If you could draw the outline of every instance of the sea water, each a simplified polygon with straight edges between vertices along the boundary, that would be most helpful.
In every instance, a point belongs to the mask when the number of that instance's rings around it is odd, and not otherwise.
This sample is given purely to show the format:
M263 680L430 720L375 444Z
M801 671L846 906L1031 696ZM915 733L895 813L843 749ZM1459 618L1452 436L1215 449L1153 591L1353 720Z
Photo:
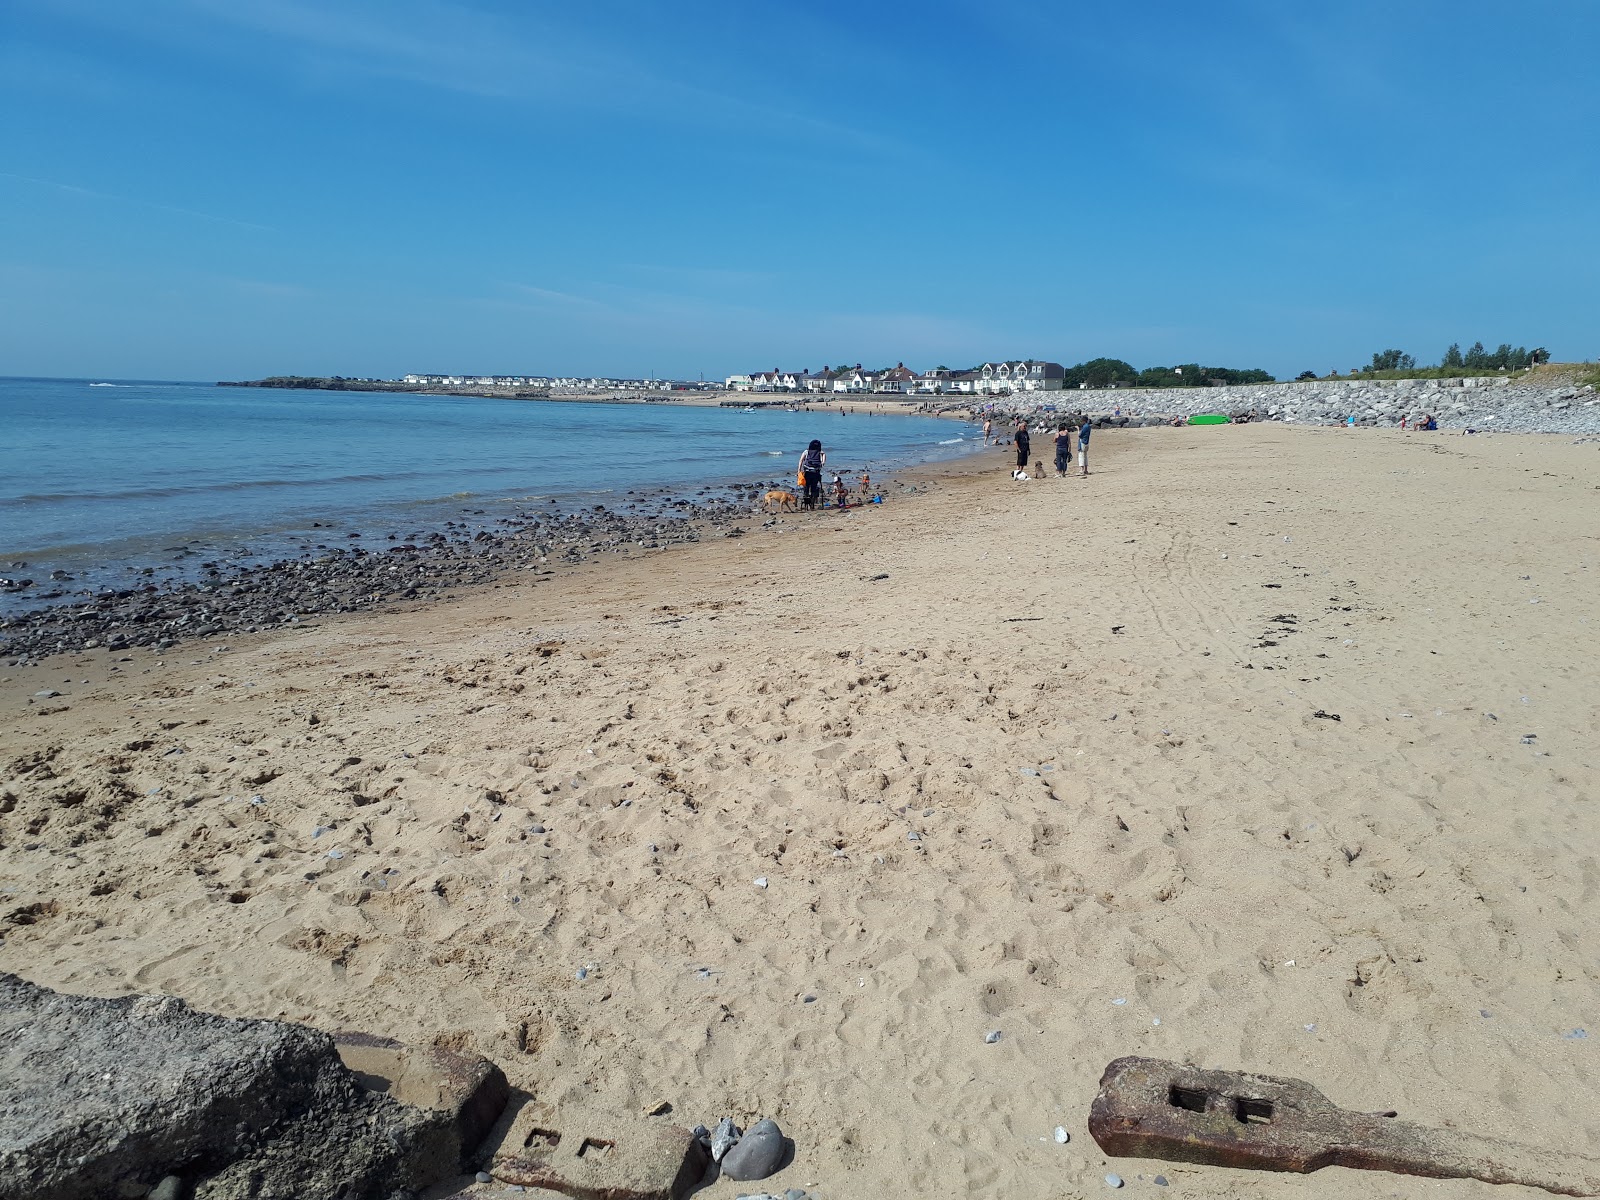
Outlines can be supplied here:
M824 442L830 468L850 476L965 454L975 445L971 426L910 415L873 416L661 404L584 403L405 394L230 388L195 383L0 378L0 575L33 578L39 586L0 601L6 609L35 603L52 569L73 575L56 587L77 593L87 585L128 586L126 575L155 565L163 575L186 559L260 560L300 553L308 537L427 532L451 520L483 525L536 504L625 506L648 496L691 495L706 486L794 479L796 459L812 437Z

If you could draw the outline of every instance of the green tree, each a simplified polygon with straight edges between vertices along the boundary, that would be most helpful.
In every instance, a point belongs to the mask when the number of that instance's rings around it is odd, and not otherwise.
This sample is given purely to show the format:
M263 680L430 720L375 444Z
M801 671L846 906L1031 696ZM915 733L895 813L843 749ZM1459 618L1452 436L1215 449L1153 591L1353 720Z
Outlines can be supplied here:
M1414 357L1397 349L1387 349L1379 353L1374 353L1369 370L1373 372L1386 371L1410 370L1415 368L1415 361Z
M1097 358L1066 369L1063 382L1069 387L1076 387L1085 384L1091 388L1106 388L1115 383L1132 384L1138 381L1138 372L1129 364L1121 360L1106 358Z
M1465 365L1459 343L1452 343L1441 360L1441 367L1448 369L1461 369Z
M1490 358L1481 341L1476 341L1464 355L1464 367L1473 370L1484 370L1490 368Z

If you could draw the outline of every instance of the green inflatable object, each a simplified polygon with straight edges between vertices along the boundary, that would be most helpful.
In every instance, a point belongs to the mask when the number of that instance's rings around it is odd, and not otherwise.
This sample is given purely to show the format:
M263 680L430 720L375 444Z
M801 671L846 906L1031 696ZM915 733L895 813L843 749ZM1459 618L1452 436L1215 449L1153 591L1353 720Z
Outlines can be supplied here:
M1212 425L1229 423L1230 419L1226 414L1198 414L1188 417L1188 425Z

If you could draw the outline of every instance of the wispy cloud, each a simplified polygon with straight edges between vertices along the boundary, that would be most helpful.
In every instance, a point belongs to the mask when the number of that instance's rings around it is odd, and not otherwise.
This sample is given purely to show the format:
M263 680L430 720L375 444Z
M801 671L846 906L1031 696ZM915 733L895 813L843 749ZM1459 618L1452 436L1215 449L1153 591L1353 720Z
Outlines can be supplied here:
M257 232L274 233L278 231L268 226L161 202L103 192L67 183L9 172L0 171L0 177L39 187L43 187L100 201L134 206L150 210L160 211L208 222L212 222Z
M198 52L210 38L228 51L258 52L262 38L288 46L290 69L324 87L348 86L353 79L379 79L486 98L620 112L634 119L744 132L875 155L908 154L909 148L876 131L830 120L800 104L784 104L770 83L744 88L712 87L686 78L682 61L669 74L640 46L591 31L595 23L564 16L560 10L517 6L511 16L460 0L352 0L336 5L299 0L146 0L138 6L109 5L102 0L59 0L80 16L128 33L182 43ZM717 78L733 78L725 63Z

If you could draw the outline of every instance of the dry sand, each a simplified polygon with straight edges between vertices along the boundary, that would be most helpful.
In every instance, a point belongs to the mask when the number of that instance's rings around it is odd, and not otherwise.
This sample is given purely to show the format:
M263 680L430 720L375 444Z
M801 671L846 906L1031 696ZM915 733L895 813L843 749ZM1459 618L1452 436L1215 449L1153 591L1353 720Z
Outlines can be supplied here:
M1502 1196L1543 1193L1332 1170L1297 1178L1102 1157L1083 1123L1102 1067L1129 1052L1305 1077L1343 1104L1600 1156L1600 747L1596 672L1600 610L1600 447L1563 438L1467 438L1266 426L1100 433L1090 480L1009 482L1005 449L929 476L930 494L844 515L787 518L784 529L500 587L421 611L331 620L294 632L115 658L98 651L6 673L0 967L68 991L169 991L205 1008L475 1047L554 1109L582 1102L629 1115L666 1098L684 1122L771 1114L798 1140L797 1164L768 1185L814 1187L819 1196L1073 1196L1103 1192L1105 1171L1189 1197ZM753 1189L722 1181L712 1200Z

